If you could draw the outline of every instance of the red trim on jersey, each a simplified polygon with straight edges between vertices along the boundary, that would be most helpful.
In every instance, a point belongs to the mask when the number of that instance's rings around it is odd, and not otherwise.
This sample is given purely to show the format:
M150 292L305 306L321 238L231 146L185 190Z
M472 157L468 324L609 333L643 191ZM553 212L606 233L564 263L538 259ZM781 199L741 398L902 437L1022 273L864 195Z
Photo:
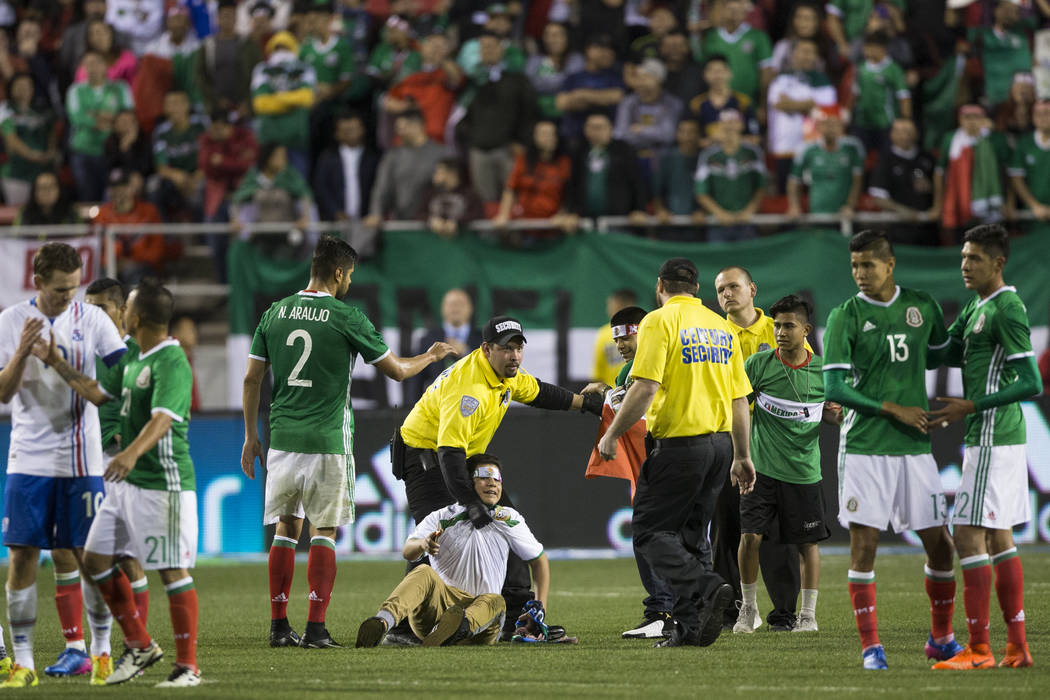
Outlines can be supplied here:
M779 352L779 348L776 348L774 352L778 360L788 367L797 370L805 367L812 361L813 353L807 349L807 359L802 363L796 366L791 364L782 358Z

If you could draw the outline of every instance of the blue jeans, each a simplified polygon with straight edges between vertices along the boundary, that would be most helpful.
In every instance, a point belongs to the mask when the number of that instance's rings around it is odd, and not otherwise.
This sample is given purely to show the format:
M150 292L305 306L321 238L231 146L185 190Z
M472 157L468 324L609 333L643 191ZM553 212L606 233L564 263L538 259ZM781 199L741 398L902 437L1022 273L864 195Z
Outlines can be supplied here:
M73 152L70 156L70 164L74 180L77 199L82 202L99 202L103 200L107 181L107 174L105 157Z

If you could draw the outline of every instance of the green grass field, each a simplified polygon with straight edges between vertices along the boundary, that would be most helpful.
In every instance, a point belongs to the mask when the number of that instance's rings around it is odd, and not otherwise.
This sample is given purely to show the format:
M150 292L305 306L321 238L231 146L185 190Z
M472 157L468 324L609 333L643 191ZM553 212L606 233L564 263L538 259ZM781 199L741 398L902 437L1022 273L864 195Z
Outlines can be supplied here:
M204 564L194 572L201 603L199 658L205 685L178 693L217 698L337 698L348 694L427 697L503 696L560 697L695 697L699 695L773 698L908 697L1050 696L1050 552L1023 551L1029 641L1036 668L963 673L931 671L923 653L929 622L920 555L886 555L877 564L881 634L890 666L889 672L865 672L860 667L860 651L845 585L846 557L826 556L817 616L821 631L815 634L771 633L763 629L751 636L724 635L710 648L653 649L648 642L620 640L620 632L640 620L642 591L633 560L553 561L550 619L581 639L579 645L498 645L494 647L353 649L357 628L399 580L404 568L395 562L341 562L327 624L334 638L351 648L339 650L270 649L267 644L269 610L265 564ZM175 654L165 596L158 580L151 578L150 630L166 651L166 658L143 677L117 688L88 688L86 677L74 680L41 678L40 686L29 693L39 697L80 697L82 693L136 696L159 694L149 686L165 677ZM51 569L42 569L36 658L38 670L51 662L63 645L52 600ZM289 617L300 632L306 619L305 562L297 566ZM992 643L997 655L1005 645L1005 631L993 597ZM954 622L965 642L961 577ZM768 613L769 602L760 591L760 609Z

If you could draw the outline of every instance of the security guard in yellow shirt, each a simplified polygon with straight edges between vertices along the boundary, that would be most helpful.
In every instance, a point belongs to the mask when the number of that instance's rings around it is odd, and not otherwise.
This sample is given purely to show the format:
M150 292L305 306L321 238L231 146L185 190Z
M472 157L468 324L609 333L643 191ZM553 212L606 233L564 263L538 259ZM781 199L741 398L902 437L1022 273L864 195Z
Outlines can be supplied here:
M737 338L723 318L707 309L697 297L698 273L695 265L685 257L666 260L660 270L655 293L662 308L650 312L640 324L632 376L634 380L617 415L597 447L604 458L615 458L617 439L644 414L654 445L642 468L635 494L633 524L635 543L656 574L670 583L675 595L673 626L664 628L666 637L655 646L711 645L721 633L724 610L733 603L733 590L699 555L719 493L729 471L741 492L750 492L756 476L750 457L748 396L751 392Z
M758 290L749 271L739 266L729 266L721 270L715 278L715 290L718 302L730 327L738 338L742 359L746 359L757 352L777 347L772 319L753 304ZM760 546L760 568L773 608L766 619L772 631L791 631L796 619L795 611L800 589L799 553L796 545L777 542L777 529L772 527ZM724 488L718 500L711 525L711 535L714 569L733 586L736 599L741 599L738 553L740 538L740 499L737 490ZM732 626L736 620L736 609L726 611L724 624ZM806 348L812 350L807 341Z
M475 528L480 528L492 521L488 509L478 497L465 467L468 456L484 452L507 411L512 400L535 407L557 410L582 410L601 416L602 395L581 395L536 379L521 368L526 340L521 322L508 316L498 316L489 320L482 330L482 345L447 369L427 388L394 436L392 443L392 463L395 477L404 480L409 508L416 522L421 522L429 513L456 502L463 504ZM518 610L531 596L528 567L513 554L510 558L503 593L510 611ZM517 615L508 615L508 624L512 625Z

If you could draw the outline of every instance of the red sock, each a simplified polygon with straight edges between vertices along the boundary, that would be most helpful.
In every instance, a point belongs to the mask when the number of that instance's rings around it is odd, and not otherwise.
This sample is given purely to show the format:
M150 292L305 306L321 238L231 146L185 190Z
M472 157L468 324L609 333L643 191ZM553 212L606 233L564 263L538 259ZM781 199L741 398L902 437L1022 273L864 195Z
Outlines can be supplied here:
M188 577L166 586L176 647L176 664L197 670L196 655L198 619L198 599L192 577Z
M848 586L857 626L861 639L862 649L867 649L880 644L876 608L876 586L873 572L859 572L851 570L848 573Z
M269 588L271 603L271 619L276 620L287 618L287 609L294 572L295 562L295 549L296 543L294 539L276 535L273 540L269 553L268 565L269 577Z
M954 601L956 593L956 583L953 571L935 571L926 565L925 570L925 588L930 601L931 623L931 634L936 644L944 644L954 638L952 622L954 610Z
M83 607L83 599L81 589L79 572L61 573L55 572L56 583L55 602L63 635L67 643L85 640L82 625Z
M149 646L152 640L147 632L136 607L130 583L126 575L118 567L114 567L108 571L93 577L114 618L121 627L128 647L140 649Z
M988 556L984 554L961 559L964 583L964 603L970 646L989 644L989 616L992 570Z
M308 621L324 623L325 619L325 613L330 600L336 574L336 565L334 547L334 541L326 537L316 536L311 539L311 546L309 552L307 577L310 590L309 597Z
M1023 646L1026 642L1025 616L1023 598L1023 571L1021 561L1014 547L993 557L996 577L995 586L999 603L1007 629L1007 641L1018 646Z
M131 583L135 605L143 625L146 626L148 621L149 601L148 579L144 577Z

